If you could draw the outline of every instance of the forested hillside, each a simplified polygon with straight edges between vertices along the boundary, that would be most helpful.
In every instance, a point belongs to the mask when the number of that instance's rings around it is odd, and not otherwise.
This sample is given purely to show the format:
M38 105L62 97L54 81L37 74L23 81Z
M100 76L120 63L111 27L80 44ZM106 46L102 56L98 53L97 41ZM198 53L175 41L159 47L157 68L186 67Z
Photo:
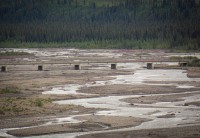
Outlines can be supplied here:
M68 47L95 48L175 48L193 50L200 50L200 4L199 0L0 0L0 47L4 47L17 43L44 43L48 44L53 43L65 43L65 45L59 45L62 46Z

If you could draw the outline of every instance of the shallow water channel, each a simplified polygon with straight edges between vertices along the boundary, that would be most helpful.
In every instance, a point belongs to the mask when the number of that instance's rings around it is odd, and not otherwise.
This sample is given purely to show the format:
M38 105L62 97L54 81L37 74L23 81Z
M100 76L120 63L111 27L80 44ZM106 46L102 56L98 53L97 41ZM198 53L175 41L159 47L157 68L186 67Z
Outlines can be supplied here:
M174 95L172 94L159 94L141 95L111 96L92 98L69 100L56 101L53 103L62 104L70 104L79 105L83 106L87 108L101 108L106 110L101 111L97 111L94 115L116 116L129 117L136 117L149 119L152 121L145 122L140 125L135 127L125 128L110 130L87 132L68 133L60 134L55 134L39 136L43 138L54 137L60 137L73 138L80 135L96 133L114 132L121 131L126 131L143 129L162 128L168 128L173 127L184 126L195 123L196 124L200 124L199 118L200 114L199 108L195 106L183 106L185 102L192 102L200 100L200 91L190 91L190 88L196 87L191 85L181 85L177 82L185 82L200 81L200 79L188 78L186 74L183 70L147 70L142 68L143 64L127 64L128 67L123 68L129 70L134 68L135 70L134 74L113 76L113 80L101 81L95 81L95 83L87 83L83 85L76 84L72 84L61 86L55 87L48 91L43 92L43 94L81 94L76 92L83 87L87 87L111 85L119 84L138 85L155 85L172 86L176 86L177 89L182 88L188 88L187 92L179 93L182 94L195 94L195 96L190 96L184 97L182 101L170 102L160 102L152 104L134 104L134 107L128 103L122 101L121 99L138 97L145 96ZM43 125L62 124L67 123L79 123L86 120L78 120L74 117L81 116L86 116L91 114L79 114L81 115L69 116L61 118L56 118ZM174 116L170 118L159 118L158 116L166 115L169 114L173 114ZM5 135L9 129L0 130L0 136ZM151 81L154 81L154 83L147 83ZM121 63L121 67L126 65L122 64ZM162 83L164 82L170 82L168 83ZM19 127L14 129L20 129Z

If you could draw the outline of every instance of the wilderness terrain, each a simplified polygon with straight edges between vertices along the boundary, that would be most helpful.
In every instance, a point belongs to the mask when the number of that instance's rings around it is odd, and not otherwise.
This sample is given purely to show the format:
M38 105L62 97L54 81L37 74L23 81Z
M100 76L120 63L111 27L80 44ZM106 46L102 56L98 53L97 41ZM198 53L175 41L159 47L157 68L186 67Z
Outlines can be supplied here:
M168 51L160 50L104 50L58 49L47 48L45 49L1 49L0 64L7 67L7 72L0 72L0 137L32 137L36 136L45 137L98 137L163 137L200 137L200 112L199 108L200 104L200 73L197 61L200 57L200 53L169 53ZM153 63L155 69L146 69L147 62ZM188 66L184 67L180 67L179 63L188 61ZM74 65L81 65L81 70L74 70ZM111 64L116 64L118 69L111 69ZM38 65L43 65L43 70L38 72Z

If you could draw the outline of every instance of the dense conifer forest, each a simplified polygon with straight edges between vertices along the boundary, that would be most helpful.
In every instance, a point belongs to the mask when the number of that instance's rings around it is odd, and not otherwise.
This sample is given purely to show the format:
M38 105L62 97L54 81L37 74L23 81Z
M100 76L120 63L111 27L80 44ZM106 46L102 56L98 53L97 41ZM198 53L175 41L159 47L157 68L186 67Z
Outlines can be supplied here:
M200 0L0 0L0 47L41 47L52 47L67 47L90 48L123 48L127 49L142 48L162 48L171 49L200 50Z

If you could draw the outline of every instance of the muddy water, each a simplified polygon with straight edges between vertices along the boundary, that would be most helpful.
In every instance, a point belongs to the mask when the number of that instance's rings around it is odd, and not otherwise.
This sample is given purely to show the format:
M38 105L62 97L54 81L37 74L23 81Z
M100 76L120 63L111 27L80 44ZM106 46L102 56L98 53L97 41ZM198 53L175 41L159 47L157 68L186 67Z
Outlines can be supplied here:
M196 123L200 124L197 120L199 119L200 113L199 108L194 106L187 107L183 106L182 105L186 102L190 102L198 100L200 97L200 91L195 91L191 92L186 92L183 94L196 94L195 96L183 97L184 101L174 102L173 103L169 102L161 102L159 103L146 105L138 104L135 107L131 106L127 103L120 101L120 99L128 98L133 97L139 97L142 95L128 96L113 96L97 98L81 99L77 100L73 100L61 101L55 103L62 104L72 104L81 105L86 107L101 108L107 108L107 110L103 111L99 111L94 115L116 116L129 116L145 118L151 119L153 121L146 122L141 124L141 125L134 127L126 128L111 130L98 131L90 132L84 132L65 134L59 134L42 136L42 138L55 137L59 137L74 138L74 137L86 134L100 133L111 132L125 131L136 130L144 129L161 128L166 128L177 127L181 126L188 125L188 123ZM166 115L167 114L173 114L174 116L170 118L158 118L158 116ZM171 95L169 94L156 94L152 95L144 95L146 96L167 95ZM152 113L155 112L154 114L150 114L148 113Z
M133 64L122 64L118 66L122 69L129 70L135 70L135 73L130 75L125 75L113 76L113 80L101 81L95 81L95 83L87 83L83 85L73 84L62 86L56 87L49 91L43 92L43 94L81 94L76 92L83 87L103 86L108 85L120 84L139 85L143 84L146 85L173 85L178 87L176 88L188 88L188 94L192 93L196 96L183 97L183 101L173 102L162 102L154 104L136 104L133 106L125 102L121 101L121 99L135 97L140 97L141 95L117 96L100 97L96 98L91 98L71 100L55 101L55 103L62 104L69 104L80 105L85 107L94 108L102 108L107 110L101 111L97 111L94 115L117 116L121 116L130 117L128 116L137 117L150 119L153 121L146 122L136 127L125 128L121 129L110 130L98 131L100 133L110 132L125 131L135 130L142 129L163 128L176 127L180 125L186 125L189 123L200 123L199 121L200 111L198 107L190 106L182 106L186 102L190 102L197 101L200 97L200 91L189 91L189 88L195 87L190 85L181 85L176 83L168 84L170 83L165 84L165 82L177 82L186 81L190 82L195 81L200 81L200 79L188 78L186 74L183 70L147 70L142 68L143 64ZM48 123L43 125L70 123L79 123L87 120L79 120L73 119L78 116L68 116L61 118L57 118L48 121ZM97 133L97 131L92 132L83 132L67 134L56 134L41 136L39 137L60 137L73 138L80 135L88 134ZM173 117L169 118L157 118L161 115L173 114ZM6 132L11 129L0 130L0 136L6 135ZM155 96L161 94L154 94L152 95L142 95L144 96ZM158 82L153 84L148 82L153 81ZM14 128L17 129L23 129L21 128ZM84 114L79 116L85 116Z
M95 113L95 115L116 116L121 116L130 117L128 116L137 117L150 119L153 121L146 122L136 127L127 128L121 129L111 130L97 131L100 133L110 132L125 131L136 130L141 129L164 128L176 127L181 126L188 125L188 123L200 123L196 120L198 120L200 115L200 111L198 107L192 106L183 106L185 102L190 102L197 101L200 97L200 91L189 91L184 94L195 94L195 96L184 97L183 101L173 102L161 102L154 104L135 104L135 106L131 106L131 105L125 102L121 101L121 99L128 98L140 97L141 95L123 96L113 96L93 98L82 99L70 100L57 101L54 103L63 104L72 104L79 105L90 108L103 108L108 110L103 111L99 111ZM111 85L116 84L128 84L135 85L139 84L154 85L165 85L163 82L168 82L172 81L174 82L189 81L187 82L196 81L200 81L199 79L188 78L185 72L181 70L150 70L138 69L134 75L126 75L112 76L116 79L105 81L97 81L94 83L88 84L84 84L88 87L97 86ZM81 135L87 134L98 133L96 132L82 132L78 133L64 134L48 135L43 137L67 137L71 138ZM170 85L174 85L178 88L191 88L195 86L187 85L179 85L176 83L166 85ZM174 94L154 94L152 95L143 95L144 96L171 95ZM169 118L158 118L164 115L173 115ZM145 83L148 81L157 81L157 84L153 84Z
M52 48L48 49L39 49L35 48L31 49L19 49L11 48L9 49L1 49L1 52L5 52L7 51L12 52L10 51L19 52L26 52L32 54L33 54L38 57L63 57L67 58L69 57L73 57L77 55L84 57L87 56L92 57L96 56L101 57L111 58L120 57L122 56L122 53L117 53L113 50L107 50L109 51L103 50L97 50L99 51L91 50L92 51L88 50L72 49L65 49L65 48L61 50L61 49Z
M109 109L105 111L100 111L96 113L96 115L117 116L128 116L139 117L151 119L153 120L148 122L143 123L140 125L135 127L125 128L113 130L95 131L93 132L83 132L67 134L59 134L43 136L41 136L45 138L48 137L59 137L74 138L74 137L86 134L100 133L111 132L127 131L134 130L146 129L159 128L166 128L177 127L181 125L183 126L187 124L188 123L200 123L196 121L198 120L200 115L200 110L194 110L199 108L195 107L183 107L178 105L182 102L166 103L160 103L147 105L150 107L131 107L126 103L119 101L121 97L121 99L129 97L127 96L123 97L123 96L113 96L108 97L103 97L99 100L95 98L88 99L88 101L81 100L80 104L85 106L86 107L94 107L103 108L107 107ZM192 101L197 99L200 98L200 91L196 91L194 92L187 92L190 93L197 93L197 94L194 98L194 96L189 97L185 97L185 101ZM158 116L165 115L167 114L174 114L174 117L170 118L158 118ZM71 100L67 102L70 103L74 103L78 101L74 100ZM153 112L158 111L159 110L160 112L150 115L147 114ZM108 102L108 98L109 100L111 102ZM134 96L132 97L136 97L138 96ZM65 104L67 103L66 101Z
M129 63L128 65L132 64L132 66L130 66L130 68L127 67L126 69L131 69L133 66L141 70L136 70L134 74L129 75L125 75L111 76L115 79L111 80L103 81L97 81L89 83L83 84L85 85L74 84L70 84L53 88L51 90L43 92L43 94L84 94L82 93L77 93L77 89L78 90L84 87L91 87L98 86L113 85L120 84L139 85L143 84L144 85L166 85L170 86L173 85L177 87L178 88L192 88L195 86L186 85L182 85L175 83L164 83L167 82L179 82L190 81L188 82L195 81L200 81L200 79L194 78L188 78L186 72L185 74L183 70L146 70L141 68L141 64L137 64ZM146 83L152 81L156 82L158 83Z
M88 95L90 94L78 93L77 92L78 90L84 87L102 86L108 85L121 84L140 84L142 83L141 79L140 81L135 79L135 80L133 79L134 75L133 74L131 75L127 75L111 76L112 78L113 76L113 80L103 81L97 81L89 83L87 83L83 85L75 84L69 84L61 86L56 86L51 89L47 91L45 91L41 94L77 94ZM132 70L134 73L134 70L138 69L142 69L142 68L144 64L142 63L124 63L126 64L121 63L117 65L120 66L117 68L124 70ZM102 64L101 63L102 67L98 67L98 69L101 68L103 69L108 68L108 64Z
M58 86L51 89L52 90L42 92L42 94L77 94L77 89L78 91L81 87L81 85L75 84L70 84L68 85L62 86Z

